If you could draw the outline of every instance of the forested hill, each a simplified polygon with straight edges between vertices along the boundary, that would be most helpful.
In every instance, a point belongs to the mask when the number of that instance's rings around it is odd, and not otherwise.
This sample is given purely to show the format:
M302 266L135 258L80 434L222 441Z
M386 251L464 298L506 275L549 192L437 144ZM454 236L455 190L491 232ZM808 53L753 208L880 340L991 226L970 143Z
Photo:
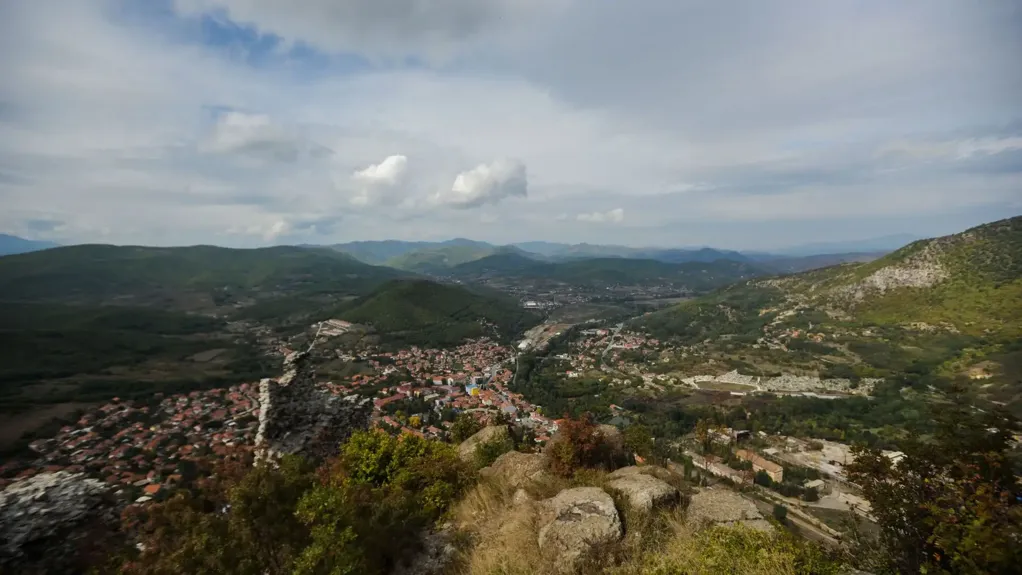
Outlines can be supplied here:
M336 316L352 322L369 325L378 332L385 334L384 343L392 345L409 344L439 347L458 343L466 338L487 336L508 341L542 319L538 314L520 308L515 301L501 295L481 294L459 286L447 285L425 280L395 280L385 284L369 295L335 311Z
M668 284L683 285L698 292L708 290L767 273L766 271L752 264L727 260L708 262L669 263L650 259L636 259L615 257L573 260L557 262L539 262L515 253L505 253L490 256L456 266L449 272L452 276L462 279L474 279L498 277L510 277L524 279L542 279L577 285L635 285Z
M0 258L0 300L37 301L58 301L84 303L116 303L141 305L174 303L176 307L202 307L221 301L301 293L330 292L365 293L383 282L407 274L389 268L365 264L346 254L327 249L280 247L256 249L234 249L206 246L164 248L102 245L79 245Z

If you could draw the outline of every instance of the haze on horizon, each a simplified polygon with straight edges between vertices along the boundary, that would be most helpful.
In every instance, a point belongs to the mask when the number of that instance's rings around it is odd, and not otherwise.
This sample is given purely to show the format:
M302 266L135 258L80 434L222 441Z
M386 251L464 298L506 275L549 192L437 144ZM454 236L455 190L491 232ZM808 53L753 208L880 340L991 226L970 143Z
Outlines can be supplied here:
M1022 6L1009 1L778 1L434 0L41 0L0 5L0 232L43 240L157 245L214 244L240 247L378 239L434 240L461 237L503 243L537 240L644 246L693 246L766 250L786 246L904 234L933 237L1022 213Z

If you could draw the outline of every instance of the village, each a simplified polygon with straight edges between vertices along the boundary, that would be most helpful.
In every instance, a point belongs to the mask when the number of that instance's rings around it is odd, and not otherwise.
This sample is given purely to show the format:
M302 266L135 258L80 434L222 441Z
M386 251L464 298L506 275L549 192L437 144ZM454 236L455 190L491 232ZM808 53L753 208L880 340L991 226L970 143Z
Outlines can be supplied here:
M555 354L549 358L563 363L565 376L570 379L588 376L601 378L616 386L636 387L654 392L663 392L669 387L728 392L735 397L757 392L790 395L804 395L828 398L855 396L869 396L876 385L883 381L878 378L863 378L857 381L841 378L824 378L814 375L781 374L770 377L758 375L744 374L721 363L716 363L718 374L689 374L670 369L669 362L674 358L691 356L693 351L641 333L627 330L621 324L611 327L593 327L579 330L571 339L568 352ZM558 331L535 329L536 337L523 343L522 349L542 349L551 338L559 335L571 326L567 324L552 325ZM707 363L714 368L715 360L711 359Z
M34 457L14 459L0 464L0 489L19 479L60 471L79 472L121 487L138 503L164 498L178 486L195 478L202 462L211 462L233 448L252 449L258 427L259 397L258 381L234 386L165 396L156 393L149 402L123 401L118 398L88 412L72 424L66 425L52 438L35 440L28 446ZM318 381L320 388L336 396L361 395L373 399L373 423L388 430L444 439L457 413L471 413L475 418L512 421L531 431L537 443L545 442L557 428L557 422L543 415L542 410L506 387L513 374L513 350L482 337L449 350L412 348L395 352L361 352L366 355L351 358L371 367L371 372L358 374L345 381Z

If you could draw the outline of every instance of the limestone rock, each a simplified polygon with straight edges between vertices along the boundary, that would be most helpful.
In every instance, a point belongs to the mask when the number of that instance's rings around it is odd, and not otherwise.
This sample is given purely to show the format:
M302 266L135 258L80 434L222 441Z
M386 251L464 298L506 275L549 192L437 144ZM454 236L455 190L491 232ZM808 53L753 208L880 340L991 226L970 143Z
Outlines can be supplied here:
M25 573L73 571L68 566L75 558L78 543L88 537L97 538L108 528L112 531L116 523L122 503L113 494L114 487L104 482L89 478L84 474L59 471L54 473L43 473L9 484L0 495L0 571Z
M368 428L373 407L368 399L359 400L355 397L341 398L316 388L315 374L310 365L308 352L292 352L285 359L282 376L275 380L266 378L260 382L260 404L259 425L256 440L257 460L274 459L283 454L299 454L318 460L335 455L339 447L354 431Z
M754 503L746 499L736 492L726 489L718 488L716 489L704 489L692 496L687 510L688 522L697 526L705 524L718 524L731 525L739 523L755 529L772 532L773 528L763 517Z
M651 475L639 472L634 472L620 475L607 483L606 488L613 491L621 493L629 502L632 508L644 512L648 512L654 509L675 505L679 501L680 495L678 490L664 481Z
M635 466L631 466L620 468L609 474L609 479L615 479L637 474L645 474L667 482L672 481L681 477L676 473L671 471L663 467L655 465L649 465Z
M507 427L502 425L500 426L489 426L484 428L461 443L458 448L459 455L462 460L468 462L472 462L475 457L476 449L481 445L493 441L506 439L511 442L511 437Z
M524 489L517 489L512 497L512 504L516 506L525 504L534 500L532 498Z
M499 478L513 488L520 488L531 482L541 480L547 476L547 460L542 454L528 454L515 451L511 451L500 456L489 466L480 470L480 476Z
M588 552L592 547L606 544L620 539L623 534L621 521L612 499L605 491L596 487L580 487L562 491L552 498L544 501L545 515L539 534L538 542L540 549L546 552L554 551L563 569L570 570L578 559Z

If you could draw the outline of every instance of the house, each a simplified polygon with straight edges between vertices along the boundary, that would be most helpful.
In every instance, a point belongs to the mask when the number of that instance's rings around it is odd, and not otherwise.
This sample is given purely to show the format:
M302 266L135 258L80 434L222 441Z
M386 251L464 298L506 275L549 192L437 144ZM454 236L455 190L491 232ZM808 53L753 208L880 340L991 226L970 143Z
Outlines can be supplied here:
M775 482L781 482L783 479L783 467L760 456L747 450L741 449L736 451L736 456L740 459L751 462L753 470L757 472L762 471L766 472L769 477Z
M823 494L826 489L826 483L821 478L816 480L807 480L804 484L804 488L809 489L813 489L819 494Z

